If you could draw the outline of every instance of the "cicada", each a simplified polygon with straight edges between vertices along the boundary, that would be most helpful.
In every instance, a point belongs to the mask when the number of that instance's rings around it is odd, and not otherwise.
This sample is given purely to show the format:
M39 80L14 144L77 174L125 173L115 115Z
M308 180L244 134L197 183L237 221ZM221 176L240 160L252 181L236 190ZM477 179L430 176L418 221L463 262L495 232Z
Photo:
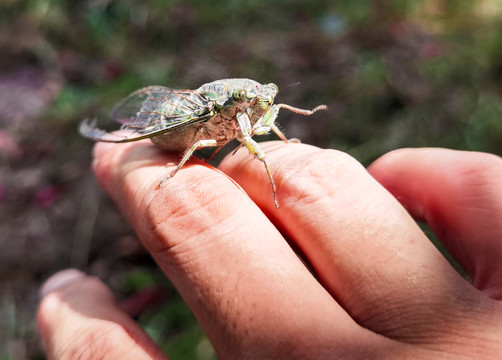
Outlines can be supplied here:
M113 108L110 115L112 119L121 124L120 130L128 130L127 132L111 133L98 128L95 121L84 120L79 128L81 135L96 141L124 143L149 138L155 144L168 151L184 152L183 156L172 172L161 181L160 185L173 176L186 163L196 150L208 147L214 147L216 152L234 138L247 148L251 154L263 163L272 188L275 207L279 207L276 191L276 187L263 151L253 137L273 131L284 141L289 141L274 123L281 108L303 115L311 115L317 111L326 109L326 105L320 105L311 110L300 109L286 104L273 104L279 88L273 83L263 85L253 80L243 78L241 79L225 79L207 83L194 90L178 90L160 86L150 86L135 91Z

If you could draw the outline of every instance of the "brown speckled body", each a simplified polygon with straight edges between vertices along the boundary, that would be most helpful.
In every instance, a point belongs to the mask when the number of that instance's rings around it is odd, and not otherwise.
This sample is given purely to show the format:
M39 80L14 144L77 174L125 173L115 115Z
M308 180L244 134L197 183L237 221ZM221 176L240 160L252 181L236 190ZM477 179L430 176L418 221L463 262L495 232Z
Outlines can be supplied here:
M223 146L231 140L235 138L240 139L240 128L236 118L237 111L247 111L250 115L251 126L255 124L266 111L256 107L256 99L251 102L245 102L237 104L230 108L224 108L218 113L206 121L202 122L153 137L150 139L154 144L168 151L172 151L179 152L184 151L198 141L205 139L212 139L216 140L218 146Z
M154 143L165 150L178 151L186 149L199 140L206 139L213 139L217 141L217 146L222 146L234 138L241 139L239 125L236 118L237 113L247 113L252 126L262 117L272 103L278 89L274 84L263 85L253 80L247 79L224 79L205 84L195 90L177 90L159 86L150 86L139 90L135 92L114 107L110 114L111 118L122 124L121 129L131 131L126 135L120 135L107 132L96 127L94 122L85 121L81 124L80 131L84 136L98 141L119 142L128 142L147 138L151 138ZM236 99L236 95L241 92L247 95L242 99Z

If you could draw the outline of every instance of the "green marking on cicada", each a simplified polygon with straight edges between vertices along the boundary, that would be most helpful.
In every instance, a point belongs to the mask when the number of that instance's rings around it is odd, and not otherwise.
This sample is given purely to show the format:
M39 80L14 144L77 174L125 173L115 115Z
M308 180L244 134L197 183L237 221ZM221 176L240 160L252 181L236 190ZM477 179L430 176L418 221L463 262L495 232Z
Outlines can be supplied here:
M215 147L217 151L234 138L238 139L249 151L252 155L263 163L272 188L275 207L279 208L276 187L263 151L257 142L251 138L255 135L261 135L274 131L284 142L289 141L274 123L281 108L303 115L309 116L319 110L326 110L325 104L318 106L311 110L300 109L286 104L273 104L279 88L274 84L263 85L251 79L224 79L205 84L195 90L177 90L159 86L151 86L136 91L114 107L110 114L111 118L121 124L120 130L128 130L126 135L112 133L99 129L94 121L84 120L79 129L82 135L95 141L114 142L129 142L149 138L157 145L169 151L184 151L184 155L174 170L160 182L160 186L174 175L190 158L196 150L207 147Z

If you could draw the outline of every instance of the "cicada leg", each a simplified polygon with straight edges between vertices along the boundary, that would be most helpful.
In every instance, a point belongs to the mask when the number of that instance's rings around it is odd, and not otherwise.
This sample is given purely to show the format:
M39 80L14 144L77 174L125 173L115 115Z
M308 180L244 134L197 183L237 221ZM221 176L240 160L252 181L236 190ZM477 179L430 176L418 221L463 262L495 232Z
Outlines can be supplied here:
M218 146L218 144L216 140L212 139L206 139L204 140L200 140L193 144L185 153L181 160L176 167L171 173L171 174L162 179L159 185L159 187L161 187L165 181L173 177L177 172L190 158L196 150L207 147L214 147Z
M243 143L240 143L235 149L232 153L232 156L234 156L237 152L243 145Z
M242 142L255 157L263 163L272 187L273 194L275 207L279 209L279 204L277 199L276 186L267 163L265 159L265 153L258 144L258 143L251 138L252 132L250 121L248 115L244 113L237 114L237 119L241 129L243 136Z
M277 126L278 125L272 124L270 127L271 130L282 140L287 143L290 142L290 139L287 139L285 135Z
M277 209L279 208L279 204L277 199L276 186L274 181L267 163L265 160L264 156L262 159L260 159L264 165L265 169L272 187L273 194L274 200L274 204ZM255 144L257 145L256 141ZM259 148L260 150L262 149L260 148Z
M284 134L275 124L275 119L277 118L279 110L283 108L296 113L307 116L312 114L320 110L325 110L327 107L324 105L320 105L311 110L300 109L286 104L278 104L271 106L269 110L258 120L253 129L252 134L255 135L262 135L267 133L271 130L278 135L279 138L285 142L299 142L299 139L294 139L288 140Z
M320 110L326 110L328 106L324 105L320 105L311 110L302 109L298 108L285 104L276 104L278 105L273 105L282 108L283 108L288 110L299 114L308 116L311 115Z
M225 144L220 146L213 151L204 161L207 163L223 148L226 144L225 142Z

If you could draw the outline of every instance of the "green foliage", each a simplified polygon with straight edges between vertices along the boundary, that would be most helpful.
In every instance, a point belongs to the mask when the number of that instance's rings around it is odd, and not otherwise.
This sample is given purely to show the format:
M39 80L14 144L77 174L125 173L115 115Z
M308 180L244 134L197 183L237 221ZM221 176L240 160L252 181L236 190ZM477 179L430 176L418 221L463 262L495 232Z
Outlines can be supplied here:
M34 67L60 81L60 90L43 117L51 135L67 128L65 143L79 145L76 124L80 118L105 115L113 104L140 87L156 84L177 88L195 88L208 81L231 77L248 77L264 83L274 82L281 88L277 101L305 108L324 103L328 105L327 113L307 119L284 113L277 119L288 136L301 138L305 142L346 151L366 165L386 152L401 147L437 146L502 154L502 5L500 1L442 0L315 1L293 0L252 1L162 0L5 0L0 3L0 30L5 30L5 36L0 36L0 64L8 70L22 65ZM168 306L141 315L139 321L174 359L206 359L214 356L201 330L179 296L175 296ZM123 282L123 291L134 291L148 285L162 283L161 277L138 271ZM31 123L27 128L37 130Z
M126 275L121 278L119 287L122 292L133 294L141 290L149 287L162 285L167 294L167 300L159 307L151 307L144 310L137 320L137 321L153 340L157 342L165 353L173 360L209 360L216 359L213 349L194 316L188 308L181 297L162 274L143 269L141 270L136 270Z
M94 96L94 90L84 87L80 87L68 85L63 87L59 93L52 106L51 111L52 111L59 116L69 116L81 111L87 106Z

